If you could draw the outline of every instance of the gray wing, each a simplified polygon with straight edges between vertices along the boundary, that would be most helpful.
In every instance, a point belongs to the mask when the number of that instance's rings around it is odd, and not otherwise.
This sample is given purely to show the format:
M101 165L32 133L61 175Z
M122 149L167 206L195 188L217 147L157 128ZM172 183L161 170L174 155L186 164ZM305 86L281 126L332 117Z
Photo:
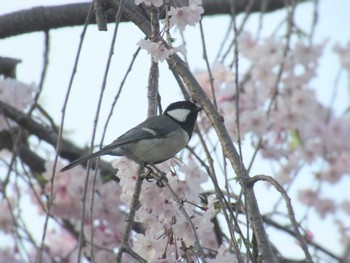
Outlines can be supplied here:
M118 156L124 155L123 151L120 146L136 142L142 140L156 138L164 138L168 133L169 129L174 130L179 128L178 124L170 120L167 116L159 115L160 116L153 117L146 120L122 135L110 144L104 147L100 150L96 152L86 156L84 156L74 161L60 170L62 172L72 168L77 165L85 162L91 159L96 158L100 156L108 154ZM164 128L159 128L159 122L164 123Z
M128 131L122 135L110 144L101 149L99 152L103 152L103 154L120 155L120 152L118 151L118 147L127 144L139 141L140 140L144 140L158 138L163 138L167 136L169 132L180 128L178 124L173 121L169 119L169 117L162 115L150 118ZM163 123L162 128L159 127L159 123ZM117 152L113 152L114 149Z

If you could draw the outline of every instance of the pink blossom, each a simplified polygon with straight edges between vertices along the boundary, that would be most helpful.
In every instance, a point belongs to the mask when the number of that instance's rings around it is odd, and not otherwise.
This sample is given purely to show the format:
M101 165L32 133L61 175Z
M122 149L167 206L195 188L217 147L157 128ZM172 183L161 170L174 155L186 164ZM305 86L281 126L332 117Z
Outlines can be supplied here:
M164 238L166 238L164 235L162 238L163 230L156 229L152 228L148 228L147 230L146 228L145 234L136 234L135 238L137 242L134 242L133 250L149 262L153 262L155 259L163 257L162 256L162 252L163 254L166 250L166 243L168 242L164 242Z
M218 63L212 67L211 71L213 79L214 92L218 101L221 102L228 99L232 99L235 91L232 85L234 81L234 75L231 71L222 64ZM212 90L209 73L206 70L196 71L195 76L200 85L209 97L213 98Z
M14 220L12 213L14 213L16 204L16 199L13 197L11 197L6 200L7 199L1 199L0 202L0 212L1 210L0 217L0 231L4 232L5 233L10 233L14 230L16 222Z
M233 140L237 140L238 136L238 132L236 120L236 107L233 102L234 101L224 101L220 106L220 112L223 116L224 118L224 122L229 133Z
M152 57L154 62L158 62L158 61L162 62L170 56L176 52L181 52L179 53L185 54L186 52L185 46L183 44L177 47L166 48L162 42L161 41L157 42L148 41L148 40L141 39L137 44L142 48L146 50Z
M246 110L248 111L243 111L240 116L240 126L242 134L246 133L251 132L257 136L261 136L265 135L270 125L270 120L266 117L266 113L263 111Z
M291 182L293 178L293 174L297 169L298 165L297 167L296 164L292 162L287 162L286 164L282 165L278 172L275 175L275 179L282 185L287 185ZM269 185L270 187L270 184Z
M81 166L76 166L70 170L60 173L56 173L53 188L53 203L51 209L52 214L66 219L70 219L72 218L77 219L81 219L81 208L82 204L81 199L85 190L84 188L86 175L86 170ZM46 163L46 171L43 175L48 181L45 186L44 190L47 195L50 195L52 186L51 183L52 169L53 163ZM92 195L96 194L92 192L93 182L93 177L92 174L89 178L88 188L86 189L87 193L86 197L87 207L91 204ZM97 190L102 183L101 178L98 174L95 186ZM58 164L58 169L64 165ZM88 208L85 215L88 216Z
M347 47L342 47L341 44L338 43L334 45L333 50L333 51L339 55L340 61L341 64L344 69L350 74L350 47L349 43Z
M34 84L29 85L21 82L14 79L6 78L8 79L0 80L0 99L10 105L21 111L23 111L29 107L33 101L33 97L34 93L37 88ZM10 120L5 120L3 116L0 116L0 131L12 127L17 125Z
M136 176L138 176L138 165L134 162L124 157L120 157L122 158L118 158L115 162L114 161L112 166L118 170L117 174L120 178L120 182L119 183L122 188L122 192L120 196L120 200L126 204L129 204L131 201L134 189L135 182L136 180Z
M17 249L13 248L5 248L7 249L2 248L1 250L0 248L0 254L1 262L4 263L23 263L28 262L20 258L22 257L18 257L17 253L18 255Z
M343 149L345 150L337 151L334 157L329 159L328 161L330 168L328 169L333 170L333 171L335 174L339 174L342 176L341 177L346 174L350 173L350 157L347 150Z
M218 253L214 259L208 259L207 262L210 263L233 263L238 262L236 257L235 255L230 253L226 247L225 245L221 245L218 249L217 251Z
M308 206L313 205L317 202L319 193L313 190L308 189L306 190L300 190L298 193L298 197L299 201L303 203Z
M251 34L247 32L242 32L238 38L239 47L242 55L254 63L254 67L259 68L266 68L270 72L275 67L281 63L283 58L283 42L279 41L274 38L268 38L258 43L257 41L252 38Z
M180 217L180 216L176 218L176 222L172 227L173 230L177 239L177 241L181 242L182 241L183 243L184 241L187 246L191 245L195 243L194 234L191 227L190 223L183 217ZM194 224L196 225L195 221ZM192 221L194 221L193 218Z
M331 166L330 168L319 172L319 179L323 181L328 182L332 184L338 183L341 178L343 174L343 173L338 170L336 166Z
M197 195L199 193L204 190L202 188L198 188L197 186L208 181L208 174L201 170L197 163L192 159L188 159L188 160L187 164L181 166L179 171L185 174L185 180L187 184L191 187L193 185L197 189L191 189L190 193L193 195Z
M94 255L94 261L96 262L111 263L115 262L116 255L114 253L110 253L112 252L105 250L101 249L97 251L96 251ZM135 261L128 259L129 260L124 262L135 262ZM124 253L123 258L124 260L126 254L127 253Z
M340 240L339 240L341 244L349 245L350 243L350 231L349 227L348 222L344 223L344 222L338 219L335 219L334 222L338 229L338 233L340 234Z
M117 229L122 225L124 225L125 218L125 214L121 213L121 209L119 208L122 204L120 198L122 191L121 186L113 181L111 181L102 184L98 189L98 193L95 197L94 208L94 218L102 220L106 220L107 222L112 223L113 229Z
M50 249L50 253L53 257L61 259L60 261L69 262L76 262L78 258L78 251L74 249L78 243L76 239L67 231L63 228L56 230L51 229L48 233L46 240L46 246Z
M87 221L85 221L84 232L85 237L90 241L91 233L93 230L93 242L96 246L93 247L94 253L99 253L101 257L109 258L114 253L108 252L103 254L104 249L100 249L103 248L113 250L119 246L122 236L124 230L123 229L125 225L125 217L123 222L117 222L119 221L113 222L115 221L108 222L104 220L95 220L93 224L91 224ZM91 253L91 243L87 244L85 249L87 254Z
M321 139L323 140L324 147L327 154L331 156L337 155L339 151L350 151L350 142L347 138L350 131L350 126L348 125L349 121L349 118L340 118L332 117L326 126L325 125Z
M296 63L300 63L302 65L306 67L316 67L318 63L318 59L322 54L326 42L325 42L321 44L315 44L311 46L307 45L306 44L302 42L297 42L292 53Z
M336 209L336 206L333 199L327 198L320 198L313 204L317 213L323 218L328 215L331 214L335 213Z
M345 200L341 203L341 207L346 214L349 215L350 215L350 202L349 200Z
M254 55L252 52L254 52L254 50L257 44L257 42L248 31L243 31L238 37L237 39L239 47L240 52L246 57L250 59L253 59Z
M202 6L201 7L202 1L200 0L190 0L189 2L189 6L185 6L181 7L180 8L171 6L170 11L168 12L170 16L170 25L171 27L175 25L182 31L184 31L186 26L188 25L193 26L200 21L201 17L201 14L205 13L204 12L204 10Z

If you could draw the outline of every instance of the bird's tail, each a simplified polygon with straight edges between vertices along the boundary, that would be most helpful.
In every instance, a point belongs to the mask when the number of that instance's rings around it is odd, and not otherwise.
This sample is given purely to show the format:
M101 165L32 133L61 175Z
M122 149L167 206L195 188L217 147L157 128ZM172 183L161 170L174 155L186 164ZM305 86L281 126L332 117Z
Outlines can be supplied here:
M77 159L61 169L60 172L63 172L72 168L87 161L91 159L93 159L106 154L111 154L117 156L121 155L117 152L118 151L112 153L111 151L118 147L117 146L117 145L110 144L100 150L96 152L82 157Z
M96 152L88 155L87 155L77 159L61 169L60 172L63 172L72 168L87 161L91 159L96 158L104 154L99 151Z

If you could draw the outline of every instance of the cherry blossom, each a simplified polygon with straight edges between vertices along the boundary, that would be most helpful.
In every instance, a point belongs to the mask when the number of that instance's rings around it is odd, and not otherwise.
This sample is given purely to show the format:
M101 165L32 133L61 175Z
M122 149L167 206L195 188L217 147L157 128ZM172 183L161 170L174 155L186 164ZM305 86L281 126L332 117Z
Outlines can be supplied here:
M315 209L318 214L319 214L321 218L323 218L330 214L333 214L336 210L336 206L334 200L329 198L318 198L318 199L314 204Z
M341 207L346 214L350 215L350 200L345 200L341 203Z
M185 6L178 8L177 6L176 8L172 6L171 5L170 10L168 13L170 17L170 27L174 26L175 25L182 31L184 31L187 25L193 26L200 21L201 17L201 14L205 13L204 12L204 10L202 6L201 7L202 1L200 0L189 0L189 6Z
M77 166L70 170L66 171L62 173L57 173L55 177L53 193L54 193L53 202L51 209L51 214L67 219L74 218L79 219L81 215L81 209L82 203L80 200L83 194L85 181L86 171L82 166ZM48 182L45 186L45 193L50 196L51 190L51 186L50 182L52 174L52 163L47 163L46 166L47 167L46 171L43 175L47 180ZM89 186L87 190L87 200L89 204L91 202L92 194L92 186L93 176L90 176L90 181ZM101 180L97 179L96 185L97 189L101 184ZM99 176L96 178L100 178Z
M318 198L318 192L310 189L306 189L308 190L303 190L299 191L298 198L300 202L304 203L304 204L309 206L314 204L315 201L316 203L316 198Z
M140 207L136 212L135 220L144 224L147 228L145 234L137 234L134 241L134 245L133 249L146 259L153 262L162 258L168 261L177 260L176 256L181 256L183 252L177 248L184 246L190 247L195 245L194 233L189 223L180 210L179 205L174 199L172 192L166 187L160 188L153 182L144 181L140 197ZM208 177L196 164L193 160L190 160L188 165L184 164L180 167L176 173L168 172L167 176L169 185L180 199L187 201L182 205L198 230L199 235L203 238L203 242L213 249L217 248L213 227L211 219L215 211L212 199L210 199L210 207L205 212L199 211L197 207L192 205L201 202L198 196L203 190L200 185L206 181ZM120 158L113 164L119 169L121 178L120 183L123 193L125 193L121 199L128 204L133 195L126 192L133 192L135 181L134 179L137 174L137 168L129 165L130 161L125 158ZM158 165L162 171L170 171L172 160L171 160ZM179 178L184 176L185 181Z
M235 255L228 252L226 247L225 245L221 245L217 251L218 253L214 259L211 259L207 260L207 262L212 263L233 263L238 262L238 261Z
M15 222L14 222L12 214L15 207L16 201L17 200L13 197L7 199L1 199L0 202L0 211L2 211L0 214L0 231L4 232L5 233L10 233L14 230L15 226Z
M5 263L24 263L27 261L22 260L17 253L16 249L14 248L7 248L5 249L0 249L0 257L2 262Z
M78 243L76 239L69 233L64 229L63 228L58 230L52 230L54 229L49 230L47 235L46 244L50 249L50 254L54 256L53 257L61 259L61 261L76 262L78 258L78 251L73 249L76 245Z
M340 46L342 45L338 43L334 45L333 50L333 51L339 55L340 61L341 66L350 74L350 46L348 43L347 47Z
M145 234L136 234L135 238L137 242L134 243L134 248L133 246L134 251L149 262L153 262L156 258L161 258L162 253L163 253L167 250L166 247L166 242L164 242L164 238L167 236L163 236L162 229L158 229L149 227L150 228L146 229Z
M170 56L176 52L181 52L179 53L185 54L186 52L185 46L183 44L177 47L171 47L168 49L161 41L157 42L148 41L148 40L141 39L137 44L143 49L145 49L152 57L154 62L158 62L158 61L162 62Z
M34 84L29 85L16 80L7 78L8 79L0 80L0 99L10 105L21 111L25 110L31 105L33 101L33 97L34 93L37 88ZM0 116L0 131L6 129L15 125L11 120L5 120L3 116Z

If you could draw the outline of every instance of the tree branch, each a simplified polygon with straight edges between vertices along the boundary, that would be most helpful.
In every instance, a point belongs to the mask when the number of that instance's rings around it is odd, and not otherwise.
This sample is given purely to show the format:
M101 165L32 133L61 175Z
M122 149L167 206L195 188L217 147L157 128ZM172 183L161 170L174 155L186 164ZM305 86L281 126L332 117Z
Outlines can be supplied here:
M257 175L251 178L251 184L253 185L258 181L267 181L275 187L275 188L282 196L284 198L288 213L289 218L292 225L294 229L295 235L299 241L300 245L304 252L306 257L306 262L313 262L313 261L307 246L305 237L300 233L299 229L299 225L295 217L294 211L291 202L290 198L287 193L281 185L275 179L270 176L262 175Z
M14 121L19 125L26 129L30 134L34 135L40 139L45 141L54 147L58 139L58 133L54 130L35 121L24 113L11 106L0 100L0 112L5 116ZM60 156L69 160L72 161L88 153L88 150L83 150L76 146L68 140L63 139L61 145L61 149ZM45 161L38 156L33 159L29 158L25 155L27 161L23 160L30 167L36 166L34 170L42 172L44 165L41 161ZM102 161L101 160L99 166L101 170L101 175L110 177L111 174L115 175L115 171L110 164ZM22 148L22 154L31 154L30 149ZM9 148L12 144L3 144L2 147ZM35 163L27 163L32 160L35 160ZM7 134L2 134L3 137ZM93 160L94 165L95 160ZM119 178L116 179L119 181ZM20 156L21 158L21 151Z
M88 11L91 3L76 3L59 6L40 6L7 14L0 16L0 39L18 35L40 31L45 31L58 28L83 25L85 22ZM231 0L207 0L202 2L205 12L204 16L208 16L224 14L230 14L230 5ZM248 4L251 5L250 9L250 13L262 11L261 0L253 0L249 1L243 0L234 0L236 15L245 12ZM266 0L266 9L264 6L264 12L271 12L285 7L287 0ZM107 11L107 22L111 23L116 21L115 20L116 11L112 9ZM125 3L132 7L135 12L139 12L139 7L134 4L134 0L126 0ZM123 15L120 21L124 22L131 21ZM90 23L96 24L96 18L93 17Z
M23 141L16 147L18 147L17 152L18 155L21 159L30 169L34 174L41 173L45 172L45 160L32 151L28 146L25 141ZM9 131L5 130L0 132L0 150L2 149L6 149L10 151L13 151L14 145L14 140L13 142L14 137L13 134L18 132L13 130Z
M267 216L263 216L263 221L267 224L274 227L276 229L278 229L285 232L294 237L297 238L296 235L295 231L290 228L290 226L284 226L273 220ZM314 247L314 249L316 249L324 253L335 260L335 262L343 262L342 259L330 251L319 244L310 239L306 239L306 242L310 245Z
M16 65L22 61L17 59L5 57L0 57L0 75L4 75L5 77L14 78L16 77Z

